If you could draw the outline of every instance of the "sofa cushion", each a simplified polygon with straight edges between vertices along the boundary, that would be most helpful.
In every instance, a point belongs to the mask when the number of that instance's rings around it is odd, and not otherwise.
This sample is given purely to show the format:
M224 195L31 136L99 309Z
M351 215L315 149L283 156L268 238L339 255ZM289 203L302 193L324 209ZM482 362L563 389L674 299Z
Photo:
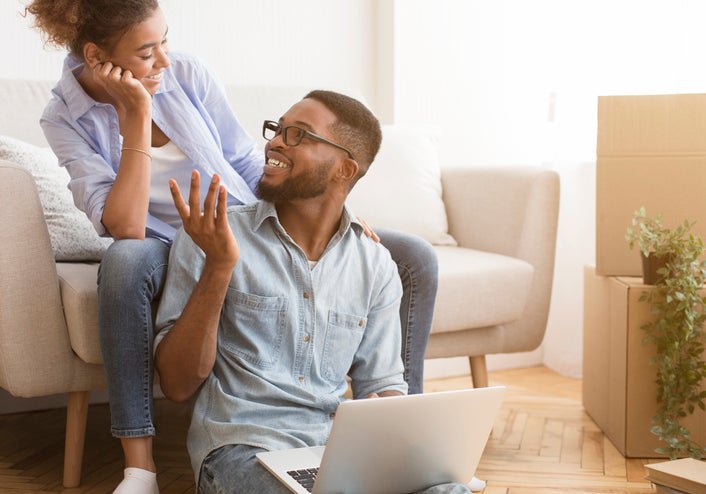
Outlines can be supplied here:
M438 155L439 132L431 128L386 125L382 127L383 138L380 151L367 173L354 187L347 201L355 213L365 220L373 227L390 228L418 235L435 245L456 245L456 241L448 233L448 224L445 206L442 199L441 170Z
M98 324L98 306L97 281L98 263L66 263L58 262L56 265L59 278L62 301L72 349L84 362L92 364L102 364L103 360L100 348Z
M439 285L435 310L432 326L432 332L437 333L492 326L513 321L521 316L525 307L531 287L534 271L533 265L516 258L459 247L435 246L439 264Z
M58 165L57 158L49 148L42 148L0 134L0 158L11 162L30 172L34 179L48 229L53 252L57 261L83 261L100 260L104 251L111 244L112 239L99 237L89 219L74 205L72 195L68 188L69 175L66 170Z

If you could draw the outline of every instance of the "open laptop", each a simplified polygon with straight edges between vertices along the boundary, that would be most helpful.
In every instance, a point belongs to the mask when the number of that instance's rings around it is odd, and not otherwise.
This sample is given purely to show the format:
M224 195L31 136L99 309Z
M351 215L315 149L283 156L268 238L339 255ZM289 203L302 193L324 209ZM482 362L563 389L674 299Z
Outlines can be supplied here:
M438 484L449 482L468 483L472 478L492 428L505 392L505 387L486 388L374 399L348 400L338 407L327 446L264 452L256 455L258 460L293 492L321 494L333 493L400 494L414 492Z

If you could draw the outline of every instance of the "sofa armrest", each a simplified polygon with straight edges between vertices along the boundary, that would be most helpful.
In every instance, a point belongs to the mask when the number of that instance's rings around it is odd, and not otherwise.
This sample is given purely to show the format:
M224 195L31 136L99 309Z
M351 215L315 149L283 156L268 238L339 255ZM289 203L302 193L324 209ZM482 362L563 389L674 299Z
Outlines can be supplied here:
M0 318L0 386L16 396L37 396L91 388L83 378L76 378L87 373L77 372L77 366L86 365L76 357L71 348L63 312L55 263L46 224L34 181L29 172L8 162L0 161L0 195L3 199L0 209ZM97 376L101 369L97 366Z
M489 168L442 169L443 197L449 221L449 232L461 246L523 259L533 266L534 272L528 300L521 318L513 323L485 329L493 335L474 330L459 335L442 335L447 340L432 342L428 353L435 356L478 355L489 353L527 351L536 348L542 341L547 321L553 280L559 200L559 178L557 172L530 168Z
M533 168L443 168L442 173L443 196L449 223L449 233L458 241L460 246L520 258L532 263L538 242L543 243L542 251L554 253L559 200L559 179L556 172Z

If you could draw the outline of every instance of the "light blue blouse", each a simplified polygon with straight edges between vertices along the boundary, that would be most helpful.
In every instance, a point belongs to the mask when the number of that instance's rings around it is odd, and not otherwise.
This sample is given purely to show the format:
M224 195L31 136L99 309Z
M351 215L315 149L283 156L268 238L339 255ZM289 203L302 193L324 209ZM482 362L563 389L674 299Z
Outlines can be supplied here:
M222 86L201 62L192 56L171 52L171 66L166 70L160 87L152 100L152 118L161 129L207 176L205 180L218 173L231 196L239 203L246 204L257 200L254 192L262 174L264 159L262 153L231 111ZM116 110L112 105L95 101L83 89L75 77L83 66L83 61L69 54L65 61L62 77L52 92L52 98L45 109L40 122L47 139L62 166L66 167L71 177L69 185L77 207L86 213L100 236L110 236L101 222L104 205L116 176L120 161L122 142ZM171 242L176 232L174 227L148 213L146 224L146 236L155 237Z

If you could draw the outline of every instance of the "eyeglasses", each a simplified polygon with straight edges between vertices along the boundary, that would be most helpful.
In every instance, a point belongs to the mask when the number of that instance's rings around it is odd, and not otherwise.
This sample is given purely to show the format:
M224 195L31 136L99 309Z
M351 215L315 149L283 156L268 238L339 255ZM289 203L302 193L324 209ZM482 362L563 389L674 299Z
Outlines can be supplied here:
M305 136L315 141L326 143L345 151L351 159L354 159L352 152L346 148L323 137L297 126L288 126L282 127L278 122L265 120L263 124L263 129L262 133L264 138L269 141L281 134L286 145L293 147L299 145Z

